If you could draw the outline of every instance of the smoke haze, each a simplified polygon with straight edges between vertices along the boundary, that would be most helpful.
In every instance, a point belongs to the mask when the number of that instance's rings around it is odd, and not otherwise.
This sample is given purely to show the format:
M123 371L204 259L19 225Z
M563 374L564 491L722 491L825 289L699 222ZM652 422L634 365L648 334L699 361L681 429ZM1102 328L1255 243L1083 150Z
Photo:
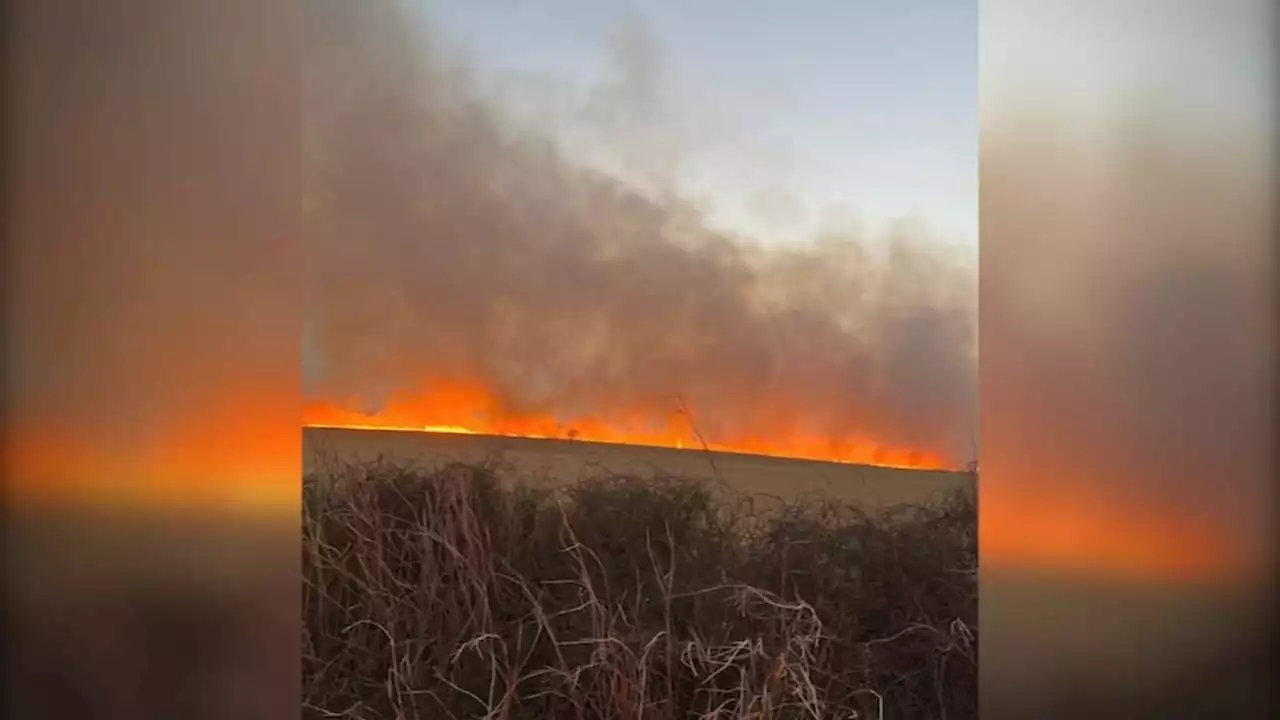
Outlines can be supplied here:
M619 35L617 81L589 95L588 110L632 173L611 173L572 162L549 137L513 121L509 110L483 98L464 65L449 57L436 36L395 5L322 0L305 3L304 202L310 293L305 357L307 395L373 411L396 393L412 393L429 380L482 382L501 398L502 412L545 412L565 417L634 418L690 409L703 436L762 433L781 426L928 449L958 463L970 458L976 411L976 262L969 254L943 245L907 222L874 243L854 231L829 233L803 245L769 245L711 230L697 204L680 196L673 176L682 148L660 129L653 99L661 95L661 47L634 28Z

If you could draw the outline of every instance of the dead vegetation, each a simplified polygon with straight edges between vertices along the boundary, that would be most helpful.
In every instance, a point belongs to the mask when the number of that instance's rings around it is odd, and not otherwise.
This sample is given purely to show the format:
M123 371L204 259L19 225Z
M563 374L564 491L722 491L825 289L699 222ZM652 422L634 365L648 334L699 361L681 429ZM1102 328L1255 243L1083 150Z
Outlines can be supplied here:
M816 498L765 511L699 482L673 478L604 477L550 490L506 485L489 466L453 465L430 473L376 462L309 477L304 484L303 549L303 711L306 718L483 718L495 720L526 718L729 718L789 719L812 718L973 718L977 716L977 508L970 492L941 506L871 517L846 504Z

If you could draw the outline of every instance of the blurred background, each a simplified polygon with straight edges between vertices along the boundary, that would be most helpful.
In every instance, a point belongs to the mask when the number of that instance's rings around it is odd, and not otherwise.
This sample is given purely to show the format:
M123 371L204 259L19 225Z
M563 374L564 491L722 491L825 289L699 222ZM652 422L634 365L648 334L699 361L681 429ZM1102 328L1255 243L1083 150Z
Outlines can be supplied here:
M1259 716L1271 695L1258 660L1274 635L1272 576L1275 531L1274 438L1275 7L1265 2L1038 2L1030 4L992 0L982 4L981 291L983 626L983 714L1059 716L1140 711L1166 717ZM1022 547L1023 561L1001 568L988 562L988 546Z

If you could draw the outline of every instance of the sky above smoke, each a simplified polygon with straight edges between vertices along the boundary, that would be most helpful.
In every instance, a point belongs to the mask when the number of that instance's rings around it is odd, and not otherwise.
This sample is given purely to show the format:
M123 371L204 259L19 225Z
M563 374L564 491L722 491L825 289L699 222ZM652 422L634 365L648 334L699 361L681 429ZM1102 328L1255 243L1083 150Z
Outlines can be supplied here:
M504 105L550 126L572 156L609 164L612 171L641 161L679 161L674 173L684 194L709 198L708 219L719 226L752 231L770 241L800 240L826 226L857 217L860 222L881 225L909 212L926 219L952 239L977 244L978 39L976 2L933 0L911 2L798 0L789 3L713 0L692 4L675 0L650 0L638 6L622 0L583 0L442 2L425 0L426 11L449 46L458 48L484 76L486 89L503 97ZM600 138L601 131L630 140L631 156L623 164ZM628 94L645 87L645 104L619 105L616 89L624 72ZM661 133L665 146L660 153L650 144L639 159L638 138ZM584 109L583 96L596 100Z
M874 233L852 222L830 227L802 242L778 244L710 222L707 201L683 185L683 158L697 156L703 141L678 98L661 42L638 16L625 17L606 40L613 71L560 105L574 110L572 125L528 117L527 106L496 90L430 25L389 5L322 0L306 4L304 210L310 298L304 357L308 395L374 410L393 393L410 392L428 379L482 381L498 393L509 410L607 418L646 409L694 408L703 434L766 432L780 423L831 435L855 433L968 459L976 427L976 258L972 248L944 242L918 221L905 220ZM729 121L750 128L749 116ZM832 145L832 158L848 151Z

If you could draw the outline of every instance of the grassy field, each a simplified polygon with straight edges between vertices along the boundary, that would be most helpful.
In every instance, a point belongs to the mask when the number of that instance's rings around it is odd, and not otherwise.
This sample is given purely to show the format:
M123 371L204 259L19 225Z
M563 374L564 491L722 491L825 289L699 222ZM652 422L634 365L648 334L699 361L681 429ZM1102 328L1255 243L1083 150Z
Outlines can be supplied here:
M739 456L493 438L308 430L303 527L303 708L305 717L398 718L953 718L977 718L977 525L973 483L965 476L909 472ZM772 494L767 508L743 492ZM888 508L899 501L915 510L901 515ZM901 477L907 488L878 488Z
M545 440L473 435L321 428L305 428L304 433L304 475L338 465L383 459L396 464L411 464L427 471L446 463L485 464L499 469L502 477L536 485L555 484L612 474L644 476L661 475L711 479L736 493L755 495L762 503L774 499L788 501L813 495L829 496L853 503L865 510L877 511L904 504L929 506L973 485L973 476L967 472L912 470L746 455L551 439Z

